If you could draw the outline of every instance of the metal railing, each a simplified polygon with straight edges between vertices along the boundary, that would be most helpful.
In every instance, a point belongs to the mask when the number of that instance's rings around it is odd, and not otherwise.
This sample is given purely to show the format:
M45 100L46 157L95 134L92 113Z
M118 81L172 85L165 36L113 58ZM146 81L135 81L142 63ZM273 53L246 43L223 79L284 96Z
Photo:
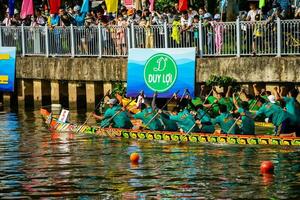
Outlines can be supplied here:
M193 24L191 28L187 30L182 30L180 26L174 27L166 23L161 25L145 26L139 26L131 24L130 26L111 26L77 27L73 26L67 27L58 27L51 29L47 27L29 27L25 26L15 27L0 27L0 46L17 46L17 55L27 56L27 55L52 56L65 56L78 57L82 56L113 57L127 56L129 48L173 48L196 47L197 56L203 57L218 56L232 56L267 55L271 56L292 55L300 55L300 20L283 20L278 19L274 21L268 21L248 22L236 20L235 22L200 22L197 24Z

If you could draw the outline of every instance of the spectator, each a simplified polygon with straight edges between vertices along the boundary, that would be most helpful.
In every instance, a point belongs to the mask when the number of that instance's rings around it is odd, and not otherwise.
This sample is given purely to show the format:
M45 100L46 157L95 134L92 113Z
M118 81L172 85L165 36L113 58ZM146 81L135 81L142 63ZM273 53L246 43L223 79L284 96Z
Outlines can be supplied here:
M198 15L197 11L195 11L191 6L188 10L188 17L193 19L195 15Z
M190 18L187 11L185 11L182 13L181 20L181 31L182 37L186 43L188 47L191 46L192 42L191 30L193 19L191 16Z
M259 19L261 19L261 15L259 14L257 14L255 18L256 22L255 23L253 35L252 48L252 56L255 56L257 52L257 46L259 45L261 46L263 34L262 31L263 22Z
M199 16L200 20L202 20L204 15L206 12L205 8L201 7L199 9Z
M118 28L117 33L117 51L118 55L126 55L127 51L126 43L125 30L126 32L127 23L125 19L124 19L122 15L119 15L118 17L117 24Z
M206 36L204 40L204 43L207 48L206 51L206 53L211 54L213 53L213 43L212 45L213 39L213 29L211 23L212 17L210 13L205 13L203 17L204 35L205 36Z
M80 11L81 7L78 5L77 4L74 8L74 15L75 25L78 26L83 26L84 24L85 17L86 13L80 13Z
M246 20L249 21L254 22L256 21L255 18L257 14L261 14L261 11L258 9L257 8L256 3L252 2L250 4L250 11L248 12Z
M219 14L215 14L214 19L216 21L212 22L212 26L214 30L214 34L215 44L216 54L219 55L221 54L221 51L223 43L223 39L224 25L221 21L220 23L221 17L221 15Z
M40 9L37 9L35 13L36 15L36 26L43 27L41 26L45 26L46 22L45 18L42 16L41 11Z
M5 26L11 26L11 17L9 15L9 9L7 8L4 20L2 21L2 25Z

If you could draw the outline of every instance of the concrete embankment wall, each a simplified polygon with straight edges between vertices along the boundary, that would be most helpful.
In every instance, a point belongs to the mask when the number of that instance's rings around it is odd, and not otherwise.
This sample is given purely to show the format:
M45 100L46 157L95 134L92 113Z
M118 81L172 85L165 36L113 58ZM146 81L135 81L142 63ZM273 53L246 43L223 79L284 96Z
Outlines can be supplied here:
M16 67L16 79L17 77L16 92L13 94L8 94L0 95L0 101L4 100L4 104L16 105L28 107L33 107L55 103L62 103L64 107L75 108L93 108L97 102L108 90L112 88L114 83L118 81L126 82L127 70L127 58L56 58L34 57L18 57ZM258 83L263 87L269 89L274 86L284 85L288 83L300 84L299 68L300 64L300 56L296 57L283 57L279 58L271 57L253 57L231 58L211 58L197 59L196 74L196 92L199 92L200 85L208 79L210 75L224 75L233 77L246 86L250 85L254 82Z

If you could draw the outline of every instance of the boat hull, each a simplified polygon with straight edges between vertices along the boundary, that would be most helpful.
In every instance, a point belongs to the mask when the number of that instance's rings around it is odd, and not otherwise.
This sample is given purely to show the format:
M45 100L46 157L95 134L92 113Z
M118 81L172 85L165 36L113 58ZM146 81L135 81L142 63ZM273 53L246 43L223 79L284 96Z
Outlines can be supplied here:
M195 133L187 134L179 132L154 131L146 130L119 129L113 128L101 128L98 126L79 125L75 124L59 122L55 117L50 119L50 114L46 111L41 111L47 125L49 126L50 130L54 130L58 132L70 132L86 134L90 134L107 137L116 138L136 139L151 140L158 140L178 142L201 143L233 144L248 145L281 145L296 146L300 146L300 137L287 137L281 136L259 135L244 135L222 134L215 134Z

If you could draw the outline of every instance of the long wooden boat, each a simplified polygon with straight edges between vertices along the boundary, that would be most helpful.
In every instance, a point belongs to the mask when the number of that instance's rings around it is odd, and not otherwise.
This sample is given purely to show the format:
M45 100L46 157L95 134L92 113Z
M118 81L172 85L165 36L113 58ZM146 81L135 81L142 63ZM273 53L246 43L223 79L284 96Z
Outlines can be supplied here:
M139 130L108 128L101 128L98 126L79 125L70 123L64 123L59 121L55 118L45 109L41 109L40 111L44 119L50 130L54 130L58 132L70 132L86 134L92 134L100 136L126 138L134 139L155 140L159 140L179 142L202 143L217 143L222 144L261 145L285 145L300 146L300 137L295 137L263 135L244 135L222 134L215 134L193 133L187 134L179 132L154 131L146 130Z

